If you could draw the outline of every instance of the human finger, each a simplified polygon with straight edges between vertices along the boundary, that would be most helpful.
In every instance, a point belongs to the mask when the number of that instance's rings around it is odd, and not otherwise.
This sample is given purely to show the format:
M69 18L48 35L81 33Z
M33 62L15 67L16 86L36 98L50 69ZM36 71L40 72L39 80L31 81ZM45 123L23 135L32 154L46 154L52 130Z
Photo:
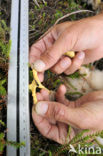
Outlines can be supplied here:
M78 52L77 54L72 61L72 63L70 67L64 72L66 75L72 74L73 73L80 68L83 63L85 57L85 53L83 52Z
M70 67L71 63L71 59L70 58L65 56L66 57L62 57L51 69L51 71L55 72L56 74L60 74L64 72L66 69Z

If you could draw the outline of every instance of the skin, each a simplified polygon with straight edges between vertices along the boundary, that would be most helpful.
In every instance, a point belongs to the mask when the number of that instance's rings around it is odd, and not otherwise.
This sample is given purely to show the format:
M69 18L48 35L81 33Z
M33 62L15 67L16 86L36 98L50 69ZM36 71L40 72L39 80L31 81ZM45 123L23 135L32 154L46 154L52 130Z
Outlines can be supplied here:
M38 59L43 61L45 63L45 67L42 69L40 74L46 70L50 68L55 73L59 74L63 72L66 74L70 74L77 70L83 64L87 64L96 60L100 59L103 55L103 14L101 14L96 16L88 18L83 19L78 21L71 22L67 22L57 25L43 38L34 44L32 46L30 50L30 64L34 63L34 67ZM74 51L78 51L78 52L74 59L71 60L69 57L63 56L64 53L71 50ZM82 59L78 59L78 56L80 52L84 52L86 54L85 55ZM61 67L62 62L67 62L67 66L63 68L62 65Z
M43 81L43 74L45 70L50 69L55 73L59 74L63 72L66 74L70 74L79 69L82 64L87 64L95 61L103 57L103 13L93 17L83 19L78 21L68 22L63 23L55 26L54 28L50 30L48 34L40 40L34 44L32 46L30 50L30 64L34 63L34 68L38 59L44 62L45 66L39 70L38 74L40 81ZM89 129L93 131L103 130L103 124L101 124L103 120L103 91L93 92L88 94L84 96L75 102L71 102L66 100L64 96L66 90L64 86L56 94L57 98L57 102L53 102L49 101L49 95L43 90L39 93L37 95L39 103L36 106L36 113L33 108L32 114L34 123L42 134L46 137L55 141L62 144L66 141L67 131L67 125L70 125L78 129ZM75 58L71 59L67 56L63 56L64 52L71 51L77 51ZM43 115L43 109L45 104L48 109ZM65 61L65 67L61 66ZM50 121L55 121L56 125ZM73 135L75 135L74 133L73 131ZM82 53L82 58L81 56Z
M103 124L101 124L103 120L103 91L100 91L92 92L84 96L77 100L78 101L72 102L68 101L65 97L66 89L64 85L61 85L58 90L56 94L56 100L59 102L51 102L49 99L49 94L47 90L43 89L42 89L40 93L37 93L38 102L44 104L45 102L48 106L48 107L47 111L43 114L41 114L37 107L34 109L36 110L35 112L33 107L32 116L33 120L38 129L41 133L42 135L57 142L61 144L67 143L68 141L67 139L68 125L70 125L73 127L71 132L69 140L75 136L77 132L81 130L82 129L88 129L91 131L88 133L92 133L101 130L103 130ZM43 110L43 105L41 105L41 106Z

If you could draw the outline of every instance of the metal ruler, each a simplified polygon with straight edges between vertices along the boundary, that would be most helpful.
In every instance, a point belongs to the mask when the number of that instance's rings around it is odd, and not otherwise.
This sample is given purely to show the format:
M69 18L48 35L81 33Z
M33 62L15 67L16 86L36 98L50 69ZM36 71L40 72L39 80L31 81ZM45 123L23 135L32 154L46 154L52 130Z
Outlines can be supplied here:
M26 147L22 147L19 149L9 146L7 148L7 156L30 156L30 132L29 113L29 103L28 86L29 80L28 75L29 77L28 68L28 53L29 49L28 38L28 20L29 22L28 16L29 12L28 7L29 1L27 0L12 0L11 13L11 39L12 43L10 57L9 73L8 78L8 97L7 116L7 129L8 127L7 139L10 141L14 141L20 143L20 142L24 142Z

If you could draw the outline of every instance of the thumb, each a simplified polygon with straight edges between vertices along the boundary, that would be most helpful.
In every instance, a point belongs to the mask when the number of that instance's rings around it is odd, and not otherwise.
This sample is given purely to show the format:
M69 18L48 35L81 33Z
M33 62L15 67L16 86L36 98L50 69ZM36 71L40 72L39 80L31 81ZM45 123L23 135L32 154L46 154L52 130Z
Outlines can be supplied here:
M49 119L52 119L57 121L62 122L66 124L69 124L74 127L82 129L86 129L87 121L88 123L87 114L80 108L70 108L66 106L61 104L62 103L55 102L39 101L41 102L37 102L39 103L37 104L35 109L38 115L40 115Z
M49 48L46 52L42 53L42 54L39 60L36 60L34 63L34 68L39 72L45 71L46 70L50 68L56 64L59 59L60 59L62 55L68 51L73 50L74 44L75 46L76 38L77 37L73 36L75 34L76 36L75 32L73 35L72 31L71 33L69 29L69 32L67 28L66 31L63 32L55 42L50 49Z

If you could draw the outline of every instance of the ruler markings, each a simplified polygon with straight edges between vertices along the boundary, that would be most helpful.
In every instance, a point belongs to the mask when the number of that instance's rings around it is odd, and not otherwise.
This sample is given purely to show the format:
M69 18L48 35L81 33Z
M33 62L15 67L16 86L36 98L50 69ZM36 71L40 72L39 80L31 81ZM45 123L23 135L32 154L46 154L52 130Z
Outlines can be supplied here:
M11 24L11 35L12 45L10 57L9 77L8 82L8 99L7 122L8 132L7 139L11 141L15 141L24 142L26 146L21 148L20 148L19 152L16 148L9 146L7 148L7 156L12 156L10 155L16 156L20 155L21 156L30 156L30 136L29 109L29 104L28 85L29 81L28 58L28 48L29 50L28 43L28 16L28 5L29 1L27 0L12 0L12 5ZM18 130L19 127L19 132Z
M26 146L21 148L20 151L20 155L23 156L30 156L30 129L29 124L30 126L29 119L29 104L28 87L29 80L28 77L29 73L28 68L28 59L29 55L28 53L29 49L28 44L29 41L28 36L28 20L29 22L28 15L28 5L29 1L27 0L21 0L21 19L20 24L21 22L20 29L20 104L19 102L20 108L20 118L19 116L20 124L20 142L24 141L26 144Z

